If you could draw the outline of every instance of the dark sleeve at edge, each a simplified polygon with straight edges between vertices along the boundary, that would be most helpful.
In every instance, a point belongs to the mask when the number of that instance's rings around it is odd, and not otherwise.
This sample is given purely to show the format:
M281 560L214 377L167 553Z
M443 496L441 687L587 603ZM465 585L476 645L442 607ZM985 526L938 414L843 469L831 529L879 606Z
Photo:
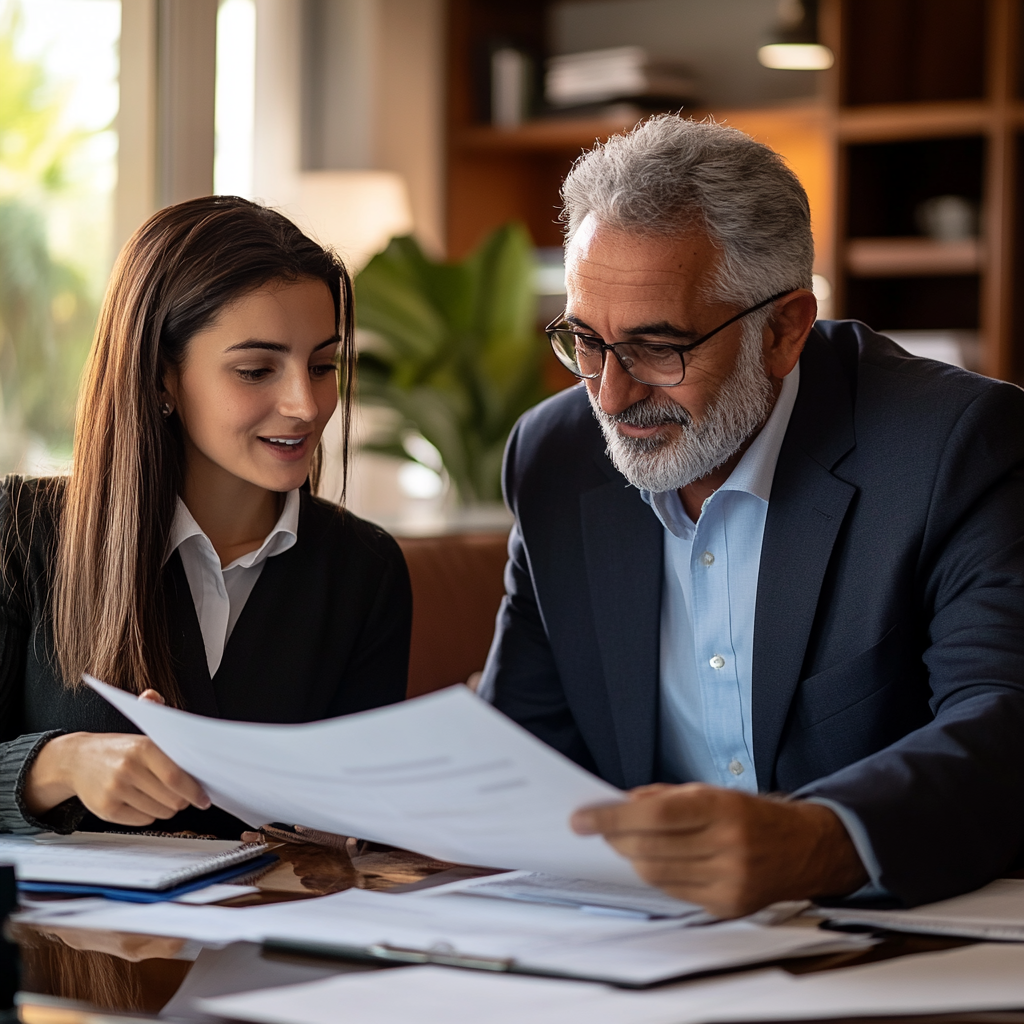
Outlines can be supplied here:
M569 707L538 603L526 540L520 523L518 486L520 482L516 467L516 456L522 433L522 419L511 433L506 449L503 470L503 490L507 504L516 518L509 539L509 556L505 570L505 593L496 620L496 630L483 672L479 692L498 709L546 743L591 772L597 773L597 767Z

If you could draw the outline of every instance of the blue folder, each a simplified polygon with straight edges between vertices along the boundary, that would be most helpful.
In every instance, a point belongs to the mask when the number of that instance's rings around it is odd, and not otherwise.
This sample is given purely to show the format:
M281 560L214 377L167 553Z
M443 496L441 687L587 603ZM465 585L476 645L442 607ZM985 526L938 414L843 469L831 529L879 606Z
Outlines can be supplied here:
M99 896L115 900L139 903L152 903L170 900L216 883L226 882L234 878L249 874L278 860L276 854L268 853L253 859L194 879L172 888L160 890L149 890L54 882L18 881L18 890L28 893L56 893L81 896Z

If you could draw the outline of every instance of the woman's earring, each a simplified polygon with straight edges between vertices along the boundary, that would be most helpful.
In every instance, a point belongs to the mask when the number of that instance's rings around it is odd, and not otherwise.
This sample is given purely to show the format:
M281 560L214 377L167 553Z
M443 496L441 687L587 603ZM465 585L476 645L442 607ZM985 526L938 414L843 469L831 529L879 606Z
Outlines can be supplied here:
M168 418L173 411L171 404L166 402L161 405L160 410L161 413L164 418Z

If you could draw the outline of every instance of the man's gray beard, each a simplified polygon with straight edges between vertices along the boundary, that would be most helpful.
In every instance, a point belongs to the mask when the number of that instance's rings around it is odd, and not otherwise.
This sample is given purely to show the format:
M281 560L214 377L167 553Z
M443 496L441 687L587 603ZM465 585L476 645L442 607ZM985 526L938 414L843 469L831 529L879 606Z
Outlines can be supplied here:
M773 390L764 368L759 331L744 334L737 366L722 384L699 422L695 424L686 409L671 400L660 400L653 394L615 415L605 414L588 388L591 405L605 437L608 455L614 465L634 487L654 492L676 490L708 475L731 458L768 417L773 403ZM655 435L646 439L623 436L615 427L619 423L640 427L678 423L679 430L674 438Z

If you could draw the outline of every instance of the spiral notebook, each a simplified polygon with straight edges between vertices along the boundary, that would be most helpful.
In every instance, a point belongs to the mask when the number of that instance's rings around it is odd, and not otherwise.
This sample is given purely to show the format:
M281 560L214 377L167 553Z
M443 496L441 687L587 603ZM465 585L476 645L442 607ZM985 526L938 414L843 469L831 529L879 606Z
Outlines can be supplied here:
M231 869L265 856L268 846L258 843L128 834L75 832L69 835L46 833L33 836L0 836L0 863L13 863L19 884L24 887L59 886L65 891L80 887L119 889L164 892L213 875L223 875Z

